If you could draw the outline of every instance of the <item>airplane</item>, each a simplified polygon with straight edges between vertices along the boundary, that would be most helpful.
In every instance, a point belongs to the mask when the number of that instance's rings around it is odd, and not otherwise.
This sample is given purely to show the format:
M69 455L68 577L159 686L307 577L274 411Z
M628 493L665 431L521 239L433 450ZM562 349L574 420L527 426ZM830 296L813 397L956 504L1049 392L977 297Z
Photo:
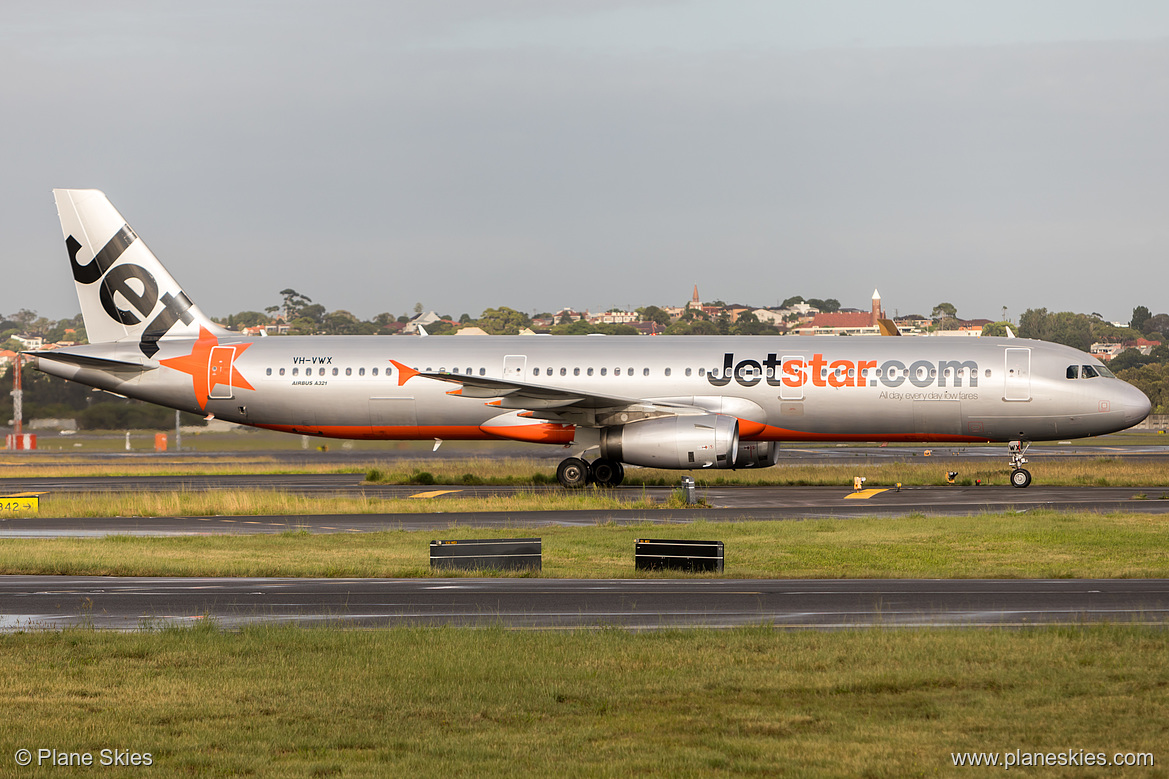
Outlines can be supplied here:
M1008 443L1012 485L1025 488L1031 481L1024 454L1032 441L1080 438L1121 431L1149 415L1151 402L1140 390L1118 379L1097 358L1067 346L1020 338L952 338L779 336L647 337L532 336L454 337L289 336L253 339L217 326L196 306L100 190L53 190L90 344L28 353L40 371L112 393L257 428L339 439L425 440L511 440L571 447L556 473L564 488L620 485L626 465L681 470L752 468L776 465L781 442Z

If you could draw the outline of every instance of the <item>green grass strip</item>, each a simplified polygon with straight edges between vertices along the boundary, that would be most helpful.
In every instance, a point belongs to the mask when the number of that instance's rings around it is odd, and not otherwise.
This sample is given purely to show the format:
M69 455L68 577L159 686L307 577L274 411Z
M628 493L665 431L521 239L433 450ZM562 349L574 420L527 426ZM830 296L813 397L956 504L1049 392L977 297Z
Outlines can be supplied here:
M99 538L7 539L0 541L0 574L191 576L392 577L429 576L428 541L439 538L543 537L543 577L616 578L635 576L632 547L639 536L719 540L725 542L725 577L766 578L1120 578L1169 577L1169 525L1160 515L1069 513L1035 510L1024 514L988 514L970 517L911 516L899 518L824 519L782 522L707 522L667 526L645 524L498 529L457 527L436 531L312 534L295 530L273 535L218 535L183 537L114 536ZM89 527L99 530L102 521L94 519Z
M93 753L112 748L151 753L150 775L217 776L605 777L628 776L930 776L955 774L951 753L963 751L1152 751L1162 772L1169 699L1165 692L1166 631L1123 626L1073 627L1010 631L889 630L819 633L770 630L627 632L511 632L503 630L403 629L356 631L259 627L228 634L212 626L125 634L80 630L0 636L0 704L6 716L0 746L5 775L50 776L63 769L18 770L12 767L17 748ZM1030 776L1116 775L1117 769L1020 769ZM1161 775L1137 768L1123 775Z

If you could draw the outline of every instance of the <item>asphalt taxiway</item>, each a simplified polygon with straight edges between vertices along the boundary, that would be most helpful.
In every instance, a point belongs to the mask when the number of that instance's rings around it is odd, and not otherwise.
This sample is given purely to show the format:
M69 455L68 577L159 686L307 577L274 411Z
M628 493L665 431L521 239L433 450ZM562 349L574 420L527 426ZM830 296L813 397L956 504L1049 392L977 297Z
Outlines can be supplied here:
M773 580L661 579L609 580L444 578L440 579L127 578L123 577L0 576L0 630L53 629L76 625L125 630L188 624L211 618L223 627L279 623L365 627L402 625L501 626L532 629L583 628L611 626L636 629L762 625L791 628L1036 626L1054 624L1116 623L1165 625L1169 618L1169 580Z
M1032 486L1023 490L1007 486L874 488L858 492L842 487L710 487L697 490L707 505L682 509L597 509L533 511L455 511L442 511L442 501L460 497L485 497L546 490L557 491L559 487L365 485L357 474L218 477L95 477L0 480L0 495L40 491L45 506L51 506L53 494L98 492L119 493L172 490L205 491L232 489L266 489L327 496L362 495L372 498L433 498L439 502L436 513L390 513L257 516L203 516L76 518L23 517L0 520L0 538L111 535L176 535L277 533L292 530L347 533L392 530L438 530L455 526L494 527L537 527L551 525L590 525L607 522L676 524L696 521L789 520L867 516L894 517L917 513L944 515L972 515L990 512L1021 512L1042 509L1106 512L1125 511L1148 513L1169 513L1169 490L1162 488ZM664 502L673 488L622 487L609 492L613 497Z

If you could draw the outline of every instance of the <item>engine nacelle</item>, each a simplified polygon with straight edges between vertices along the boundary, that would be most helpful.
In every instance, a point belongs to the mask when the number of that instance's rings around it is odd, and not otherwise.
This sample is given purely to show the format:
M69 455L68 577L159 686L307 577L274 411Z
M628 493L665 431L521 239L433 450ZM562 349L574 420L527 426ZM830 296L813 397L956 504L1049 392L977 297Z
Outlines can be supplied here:
M738 440L738 420L727 415L708 415L663 417L605 428L601 431L600 451L602 457L636 465L666 469L734 468Z
M739 442L733 468L764 468L774 466L777 462L780 454L778 442L755 441Z

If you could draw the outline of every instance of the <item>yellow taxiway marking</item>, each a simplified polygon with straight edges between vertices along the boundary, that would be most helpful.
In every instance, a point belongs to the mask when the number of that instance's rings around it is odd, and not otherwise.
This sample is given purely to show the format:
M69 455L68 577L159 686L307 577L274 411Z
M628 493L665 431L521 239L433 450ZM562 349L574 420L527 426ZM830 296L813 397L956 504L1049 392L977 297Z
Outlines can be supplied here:
M420 493L409 496L410 498L417 499L434 498L446 494L461 492L463 490L439 490Z
M47 494L49 494L45 492L22 492L8 495L0 496L6 498L11 498L34 497Z
M844 499L868 499L887 490L887 488L876 488L872 489L867 489L859 491L846 495Z
M335 530L338 528L331 526L322 526L321 529L328 530Z

